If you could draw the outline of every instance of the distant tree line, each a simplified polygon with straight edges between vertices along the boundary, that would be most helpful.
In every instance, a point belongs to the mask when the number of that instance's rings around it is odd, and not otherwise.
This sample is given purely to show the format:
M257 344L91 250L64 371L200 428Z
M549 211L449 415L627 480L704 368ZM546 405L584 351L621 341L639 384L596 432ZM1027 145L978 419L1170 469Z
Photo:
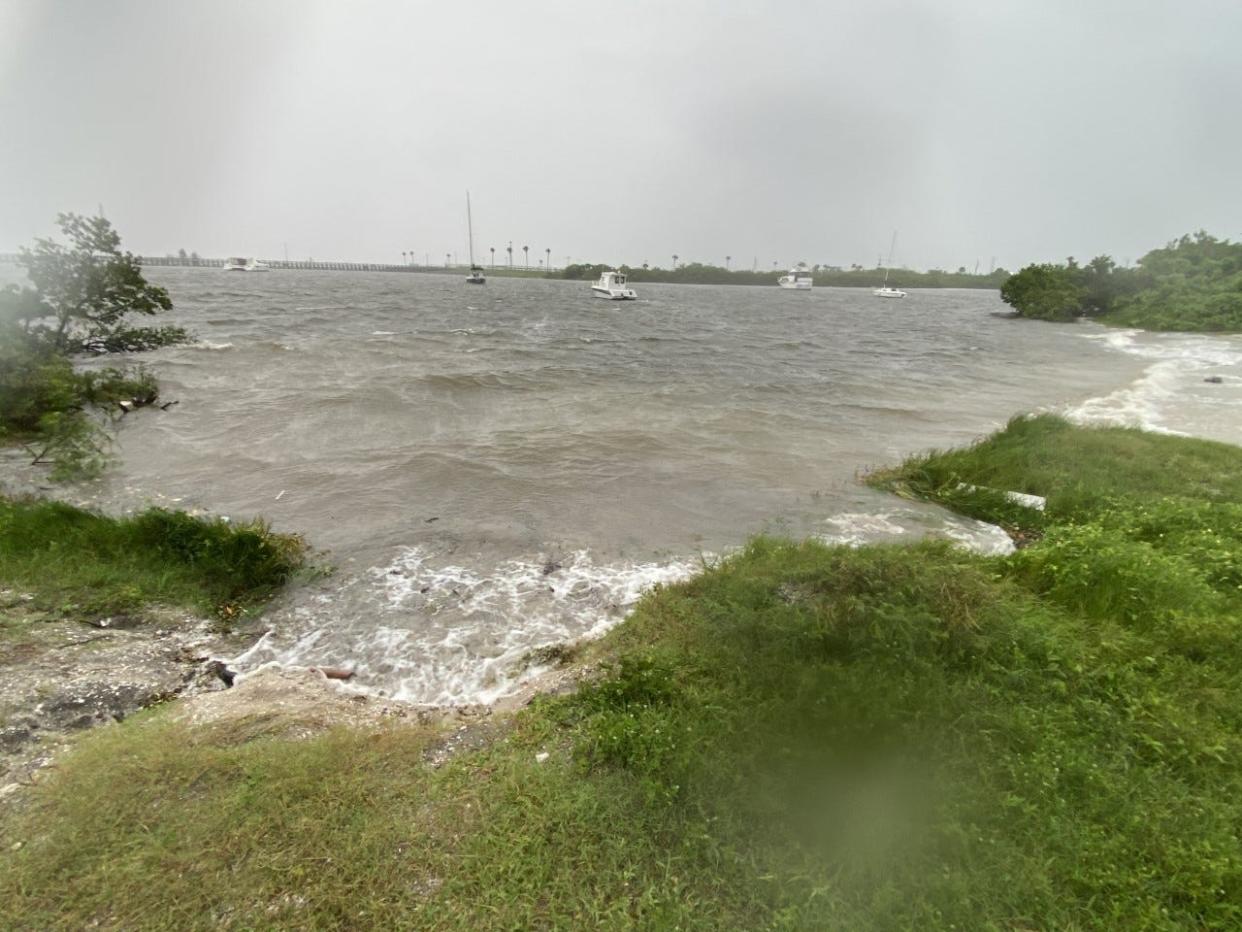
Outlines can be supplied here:
M639 267L619 266L634 283L649 282L773 286L787 270L779 269L758 271L736 270L691 261L669 269L644 265ZM963 268L955 272L935 269L924 272L902 269L890 269L888 283L898 287L925 288L998 288L1011 276L1006 269L998 269L987 275L970 274ZM883 280L883 271L855 266L848 270L822 265L807 266L816 286L875 287ZM571 264L547 277L577 280L594 280L604 271L615 267L604 264Z
M1211 332L1242 331L1242 243L1230 243L1201 231L1174 241L1145 255L1134 268L1120 267L1108 256L1100 256L1081 266L1071 257L1063 264L1030 264L1001 285L1001 297L1023 317L1053 321L1071 321L1080 318L1097 318L1113 324L1159 330Z

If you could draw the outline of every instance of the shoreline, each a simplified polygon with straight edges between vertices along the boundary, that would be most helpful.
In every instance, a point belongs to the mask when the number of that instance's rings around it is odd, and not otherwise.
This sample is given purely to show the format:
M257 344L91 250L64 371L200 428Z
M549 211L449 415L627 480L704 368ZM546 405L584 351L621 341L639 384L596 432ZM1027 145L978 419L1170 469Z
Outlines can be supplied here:
M243 926L329 927L343 914L370 928L409 924L441 928L580 927L582 915L657 916L686 927L763 928L782 917L790 928L979 926L1023 915L1051 925L1143 927L1145 916L1205 928L1227 928L1242 872L1229 831L1242 807L1232 788L1242 760L1237 711L1242 529L1242 447L1126 429L1083 429L1051 415L1029 415L969 446L909 459L868 481L1032 536L1032 544L1007 557L979 557L943 542L847 547L760 537L687 582L651 591L623 623L599 639L529 659L555 669L506 706L414 710L356 695L321 673L273 669L76 740L50 779L8 790L0 816L16 841L1 857L10 879L0 883L18 927L89 925L155 930L170 908ZM875 897L877 876L892 895Z
M210 693L225 687L201 669L207 662L239 657L256 648L267 634L260 617L246 634L233 634L220 641L218 649L205 651L190 646L202 643L203 619L189 626L201 636L184 638L175 629L170 633L157 624L149 627L158 635L151 640L170 657L188 649L203 655L196 669L188 669L182 659L169 659L161 670L148 669L147 679L154 685L110 709L106 701L96 701L95 719L119 718L184 691L187 703L198 693ZM531 675L520 672L512 675L512 687L505 694L489 702L437 704L396 699L375 690L341 685L322 678L312 679L325 700L344 695L365 708L393 708L401 711L395 718L413 717L424 724L431 720L449 720L460 714L474 716L513 711L547 689L557 690L564 684L565 668L558 664ZM99 495L91 493L96 484L61 486L48 484L37 467L27 466L17 450L6 448L0 452L0 492L11 495L43 495L51 492L54 498L87 508L100 508ZM1155 350L1142 350L1136 354L1145 359L1141 377L1101 399L1093 398L1073 406L1064 413L1073 421L1090 424L1110 421L1110 414L1078 417L1078 411L1093 411L1109 398L1137 391L1136 387L1151 379L1155 367L1184 364L1175 347L1161 357L1159 345ZM285 667L270 661L240 675L235 691L258 674L276 670L279 675L309 676L312 667L293 664ZM1147 334L1141 330L1110 331L1097 337L1111 342L1118 351L1127 352ZM596 641L628 616L628 612L585 640ZM113 503L108 511L124 512L139 505L137 499L131 503ZM844 532L835 539L852 545L868 542ZM1005 533L1020 547L1027 539L1007 529ZM580 649L584 639L567 642L572 653ZM83 619L76 622L80 629L89 631L89 623ZM957 520L952 510L944 510L944 519ZM1201 339L1216 340L1220 337L1210 336ZM0 733L0 746L6 740ZM152 650L148 643L141 650Z

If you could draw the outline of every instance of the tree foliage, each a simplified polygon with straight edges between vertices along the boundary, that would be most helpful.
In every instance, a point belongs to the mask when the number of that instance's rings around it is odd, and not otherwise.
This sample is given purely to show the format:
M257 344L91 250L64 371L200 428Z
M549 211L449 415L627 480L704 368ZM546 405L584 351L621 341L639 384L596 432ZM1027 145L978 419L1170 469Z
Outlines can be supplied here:
M30 283L0 289L0 437L24 442L37 463L50 463L59 477L96 474L107 462L113 423L127 409L116 404L125 401L129 407L152 404L159 394L154 377L143 368L130 366L78 371L72 363L73 355L140 352L187 341L186 330L173 326L133 326L129 315L149 316L172 308L167 291L146 281L135 256L120 249L120 239L107 220L62 213L57 221L69 245L42 238L19 255Z
M1218 239L1203 231L1187 235L1145 255L1134 269L1118 267L1109 256L1099 256L1083 267L1070 257L1064 265L1030 265L1006 280L1000 294L1021 316L1049 320L1069 320L1092 316L1111 323L1157 330L1192 331L1242 331L1242 245Z
M1185 236L1149 253L1139 262L1144 287L1119 304L1112 317L1115 323L1165 330L1201 331L1242 331L1242 244L1217 239L1201 231L1192 236Z
M655 282L690 284L714 284L774 286L785 269L750 270L746 269L737 270L696 262L687 262L670 269L645 265L639 267L621 266L632 283ZM1009 276L1008 270L998 269L987 275L973 275L960 268L957 272L934 269L923 272L906 269L890 269L889 283L898 287L925 288L998 288ZM813 264L810 268L815 286L875 288L883 279L883 271L855 266L848 270L825 264ZM593 280L613 265L577 263L571 264L548 276L576 280Z
M1050 321L1069 321L1082 314L1083 290L1075 284L1073 273L1065 267L1048 264L1029 265L1008 279L1001 288L1001 298L1016 309L1021 316Z
M138 352L186 341L187 333L180 327L139 327L128 324L129 315L150 316L173 307L166 290L145 280L137 257L120 249L120 237L106 218L60 214L56 222L69 242L68 246L51 239L37 239L33 249L21 249L19 263L25 268L30 285L20 289L13 285L0 294L0 317L22 328L27 337L59 354Z

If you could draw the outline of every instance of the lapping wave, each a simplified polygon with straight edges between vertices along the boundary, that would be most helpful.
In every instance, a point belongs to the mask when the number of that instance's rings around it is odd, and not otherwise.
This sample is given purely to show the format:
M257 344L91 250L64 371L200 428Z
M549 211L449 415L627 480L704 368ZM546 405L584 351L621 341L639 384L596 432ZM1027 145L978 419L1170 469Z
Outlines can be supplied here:
M588 551L512 559L483 569L436 559L427 549L413 546L346 583L334 598L299 606L251 648L229 662L244 673L269 663L293 666L344 666L356 671L350 687L420 704L439 705L490 702L513 691L542 668L522 661L528 653L540 647L598 635L620 620L647 588L689 577L697 567L688 561L598 563ZM349 613L340 612L342 603L351 603Z

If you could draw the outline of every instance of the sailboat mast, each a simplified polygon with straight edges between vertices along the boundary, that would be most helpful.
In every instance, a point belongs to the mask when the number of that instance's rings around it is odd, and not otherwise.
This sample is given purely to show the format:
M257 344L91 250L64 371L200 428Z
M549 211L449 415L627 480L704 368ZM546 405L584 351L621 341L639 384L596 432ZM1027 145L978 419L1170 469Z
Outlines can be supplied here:
M467 203L468 227L469 251L470 266L473 270L475 264L473 254L473 241L472 220L470 200L468 189L466 193Z
M895 249L895 244L897 236L897 232L895 229L890 244L890 249L885 267L884 286L886 287L893 257Z

